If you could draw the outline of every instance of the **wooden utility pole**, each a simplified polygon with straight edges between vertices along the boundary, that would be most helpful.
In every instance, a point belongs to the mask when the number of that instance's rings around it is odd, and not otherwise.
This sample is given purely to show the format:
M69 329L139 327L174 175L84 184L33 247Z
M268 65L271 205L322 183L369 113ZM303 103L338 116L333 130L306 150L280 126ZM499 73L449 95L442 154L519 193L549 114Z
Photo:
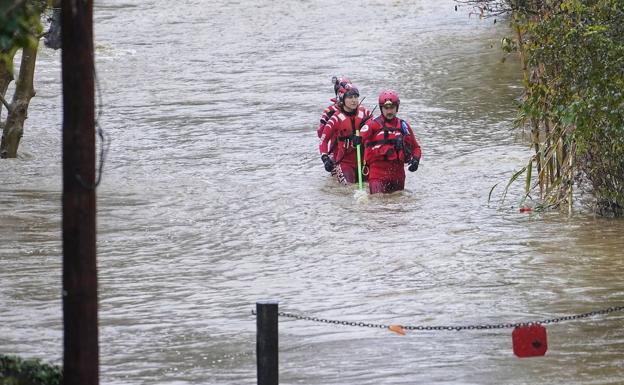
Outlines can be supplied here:
M93 26L93 0L62 0L61 26L62 30L63 133L63 306L64 328L64 373L63 380L65 385L99 385L98 308L96 250L95 139Z

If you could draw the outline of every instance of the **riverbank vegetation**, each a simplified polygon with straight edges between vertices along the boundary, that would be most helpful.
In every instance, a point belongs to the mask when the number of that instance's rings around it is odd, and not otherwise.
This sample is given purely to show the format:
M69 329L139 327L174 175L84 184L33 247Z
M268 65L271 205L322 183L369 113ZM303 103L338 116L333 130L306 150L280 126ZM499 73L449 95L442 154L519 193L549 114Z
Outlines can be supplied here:
M62 382L62 369L57 366L43 363L37 359L24 360L15 356L0 355L0 385L60 385Z
M31 98L35 95L33 81L36 61L40 38L43 36L42 29L41 17L48 5L48 0L31 0L17 1L3 1L0 6L0 117L1 119L3 106L7 112L6 121L0 123L2 130L2 139L0 143L0 158L16 158L19 144L23 134L24 123ZM22 51L21 60L14 93L10 103L6 99L7 90L14 79L14 59L20 48Z
M589 195L592 208L599 214L611 216L623 216L624 209L624 0L504 0L486 1L458 0L457 3L471 5L480 16L506 17L510 22L514 35L502 40L503 49L519 53L524 73L524 93L519 106L518 125L530 128L534 152L524 168L512 177L510 181L525 177L525 199L535 199L537 208L564 207L571 211L574 199Z

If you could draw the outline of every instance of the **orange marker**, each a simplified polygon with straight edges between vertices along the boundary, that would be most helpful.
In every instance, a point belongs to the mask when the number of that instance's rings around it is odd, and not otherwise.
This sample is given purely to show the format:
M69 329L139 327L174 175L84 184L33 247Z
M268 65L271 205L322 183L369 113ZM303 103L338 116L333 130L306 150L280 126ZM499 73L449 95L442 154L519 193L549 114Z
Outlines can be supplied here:
M389 330L396 333L400 335L404 335L406 334L405 330L402 326L397 324L393 324L388 327Z

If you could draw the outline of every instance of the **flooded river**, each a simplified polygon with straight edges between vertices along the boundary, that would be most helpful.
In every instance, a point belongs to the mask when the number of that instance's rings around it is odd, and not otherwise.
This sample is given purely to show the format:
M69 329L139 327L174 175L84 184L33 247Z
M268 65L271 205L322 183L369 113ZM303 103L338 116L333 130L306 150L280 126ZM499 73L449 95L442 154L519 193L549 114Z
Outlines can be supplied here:
M512 123L521 89L520 67L513 56L503 63L498 41L509 33L506 23L478 19L449 0L280 1L140 1L102 0L94 8L97 74L103 98L101 124L110 142L101 183L97 191L101 383L106 385L139 384L256 384L255 319L251 314L257 300L278 299L282 311L334 320L428 326L514 323L554 318L623 305L624 221L598 218L578 211L573 215L520 213L517 206L522 186L513 186L506 201L500 205L502 187L532 152ZM280 318L280 384L621 384L624 377L624 313L616 313L547 325L549 349L544 358L518 359L512 354L511 329L409 332L405 337L380 329L343 326ZM61 120L60 53L41 48L33 97L18 160L0 160L0 352L62 364L61 258ZM420 169L407 175L405 192L356 200L353 187L339 187L323 169L318 153L315 128L321 112L333 94L331 76L346 75L359 87L364 105L371 109L381 88L395 88L401 96L400 116L410 122L424 151ZM497 183L492 202L488 203L489 190Z

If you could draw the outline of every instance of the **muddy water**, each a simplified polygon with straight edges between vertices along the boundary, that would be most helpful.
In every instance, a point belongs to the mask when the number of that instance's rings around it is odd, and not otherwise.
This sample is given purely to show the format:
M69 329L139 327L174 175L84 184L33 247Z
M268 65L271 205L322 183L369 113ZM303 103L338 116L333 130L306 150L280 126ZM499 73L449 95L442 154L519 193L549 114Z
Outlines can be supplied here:
M521 186L514 186L503 205L498 202L508 177L523 165L531 152L512 125L515 99L521 91L519 65L510 57L504 64L497 43L508 32L505 23L468 17L466 8L455 12L452 1L322 1L179 1L150 0L137 3L107 0L95 5L96 62L103 103L101 123L111 141L98 194L98 253L100 294L101 384L255 384L255 300L278 298L281 310L331 319L371 323L433 326L511 323L554 318L623 304L623 222L582 214L519 214L517 205ZM380 329L339 326L287 319L280 319L280 383L285 384L618 384L624 376L624 317L620 312L548 326L549 350L545 358L520 360L511 353L511 330L414 332L402 337ZM0 352L62 363L60 199L61 195L60 140L61 120L60 53L42 49L37 70L37 97L32 101L19 159L0 162L0 277ZM338 187L325 172L317 154L316 121L332 94L331 75L347 75L359 86L366 106L372 109L377 92L390 87L401 93L401 116L411 122L425 153L419 171L408 175L404 193L354 200L354 188ZM488 203L489 189L498 182L493 202Z

